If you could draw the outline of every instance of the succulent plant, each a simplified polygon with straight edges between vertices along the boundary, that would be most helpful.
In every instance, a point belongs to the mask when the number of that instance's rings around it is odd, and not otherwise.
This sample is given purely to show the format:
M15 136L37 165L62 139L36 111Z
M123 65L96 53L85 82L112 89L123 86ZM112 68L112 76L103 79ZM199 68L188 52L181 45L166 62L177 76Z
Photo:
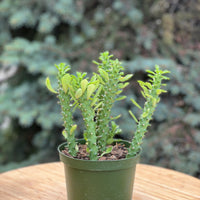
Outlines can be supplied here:
M168 91L161 89L162 86L166 86L167 85L162 83L162 80L169 80L169 78L163 74L169 73L169 71L165 70L164 71L160 70L158 65L156 65L155 68L155 72L148 70L147 71L150 78L149 82L138 81L139 84L143 90L141 93L146 100L143 110L132 98L131 100L138 108L142 110L142 113L138 121L137 119L131 111L129 111L130 114L136 122L137 124L137 128L131 143L127 157L132 157L136 155L140 149L141 144L147 130L148 126L150 126L150 120L151 120L157 104L158 104L160 100L159 95Z
M63 134L67 142L69 152L72 156L76 156L78 149L74 132L77 127L73 120L73 113L76 109L80 109L82 113L83 119L85 125L84 136L89 154L90 160L97 160L100 154L101 155L110 151L106 146L114 141L114 136L122 131L114 121L121 116L111 117L111 112L114 102L127 98L120 95L123 90L129 83L128 80L134 75L130 74L124 75L124 69L118 59L112 59L113 55L110 55L107 51L100 54L99 62L94 61L98 68L97 73L93 73L91 78L87 77L87 73L77 72L75 76L69 73L70 67L63 63L56 65L58 72L58 88L56 92L52 87L49 78L46 79L46 87L52 92L57 94L62 112L62 116L64 123L64 127ZM165 84L162 84L162 80L170 79L163 74L170 73L166 70L162 71L157 65L154 72L149 70L147 72L150 78L149 82L138 81L143 90L142 93L146 101L143 109L132 98L131 100L136 106L143 110L139 120L137 120L134 114L129 110L130 114L137 123L137 127L129 148L128 151L127 157L134 157L139 151L144 137L157 104L159 101L159 95L166 91L160 88Z

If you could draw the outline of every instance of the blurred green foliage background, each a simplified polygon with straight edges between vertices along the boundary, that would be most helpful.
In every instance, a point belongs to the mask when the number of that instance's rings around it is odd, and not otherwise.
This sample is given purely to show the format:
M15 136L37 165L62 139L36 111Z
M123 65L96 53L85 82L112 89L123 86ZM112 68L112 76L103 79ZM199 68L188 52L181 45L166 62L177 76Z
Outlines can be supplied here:
M122 138L130 139L134 132L135 124L127 112L130 108L139 116L138 110L129 102L132 97L143 106L143 99L139 91L139 87L136 80L141 79L147 79L144 69L153 69L155 63L164 66L171 71L171 79L168 85L169 92L163 96L154 116L153 121L143 145L143 151L141 162L171 168L200 178L200 37L200 0L120 0L113 1L109 0L26 0L15 1L9 0L0 0L0 7L0 172L33 164L58 160L56 149L57 145L64 140L61 134L62 128L62 123L57 99L46 90L44 82L47 75L52 79L56 72L54 65L64 61L71 65L73 73L77 70L91 72L96 70L95 66L91 64L91 60L97 60L100 52L108 50L123 62L126 67L126 72L135 74L125 92L128 98L121 102L116 104L112 115L122 113L122 118L117 121L123 130ZM82 130L82 124L78 111L74 116L79 126L77 136L81 138Z

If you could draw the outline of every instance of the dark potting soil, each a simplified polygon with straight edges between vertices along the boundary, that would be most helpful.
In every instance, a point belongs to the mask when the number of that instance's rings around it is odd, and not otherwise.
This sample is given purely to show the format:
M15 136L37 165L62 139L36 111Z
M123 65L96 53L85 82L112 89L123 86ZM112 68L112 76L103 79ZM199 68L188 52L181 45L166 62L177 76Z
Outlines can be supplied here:
M104 155L97 160L117 160L126 158L126 156L128 152L128 151L124 144L120 144L116 143L113 147L111 152L107 154ZM62 152L68 156L74 158L85 160L89 160L89 154L86 149L87 149L87 145L83 144L79 144L78 146L79 148L79 152L78 152L76 157L72 157L69 153L67 148L65 148ZM106 146L108 147L112 146L110 145Z

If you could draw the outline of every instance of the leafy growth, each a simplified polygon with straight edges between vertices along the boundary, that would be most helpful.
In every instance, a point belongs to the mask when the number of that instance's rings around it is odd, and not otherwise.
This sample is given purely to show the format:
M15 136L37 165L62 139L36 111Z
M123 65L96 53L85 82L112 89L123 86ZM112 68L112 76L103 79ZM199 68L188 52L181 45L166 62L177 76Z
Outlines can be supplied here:
M150 126L150 120L151 120L156 107L160 100L159 95L168 91L161 89L160 88L165 85L163 83L162 85L162 80L169 80L169 78L163 74L170 73L170 72L166 70L162 71L159 67L157 64L155 67L155 72L148 70L147 69L148 75L151 79L147 82L139 81L138 82L143 90L143 95L146 101L142 110L142 113L139 120L136 119L136 118L131 111L129 111L134 120L137 122L137 128L135 132L134 137L132 141L129 149L128 156L129 157L135 156L140 150L141 145L144 137L147 130L148 126ZM133 99L132 101L135 105L141 109L141 108Z
M77 126L73 121L73 113L74 109L78 108L81 110L83 118L85 124L84 137L91 160L97 160L99 155L102 156L110 152L113 148L107 148L106 146L113 143L115 134L120 134L121 130L114 120L115 120L121 116L111 117L111 110L115 101L125 100L126 96L119 96L123 89L129 85L128 80L132 78L132 74L124 75L123 68L118 60L113 60L109 52L100 53L99 62L94 61L98 68L98 72L93 74L91 78L86 77L87 73L76 72L76 76L69 73L70 67L62 63L56 66L58 70L58 97L60 101L63 119L65 128L63 134L67 141L69 152L72 156L75 156L77 152L77 146L74 133L77 127ZM149 82L138 81L143 90L143 95L146 100L143 110L141 107L135 100L131 99L133 104L143 111L139 120L135 116L130 110L129 113L138 124L137 128L129 149L127 157L133 157L139 152L142 141L157 104L160 100L159 95L166 91L160 88L165 84L162 84L162 80L168 80L169 78L163 75L170 72L166 70L162 71L157 64L155 68L155 72L148 70L148 75L150 78ZM49 78L47 78L46 83L47 87L51 92L56 93L56 91L51 87Z

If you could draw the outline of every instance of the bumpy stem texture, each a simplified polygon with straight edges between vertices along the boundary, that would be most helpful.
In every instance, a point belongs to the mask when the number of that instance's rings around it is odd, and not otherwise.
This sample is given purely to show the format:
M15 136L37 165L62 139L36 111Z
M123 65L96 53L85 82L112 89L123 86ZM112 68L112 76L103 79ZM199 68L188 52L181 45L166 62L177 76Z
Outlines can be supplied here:
M155 110L156 106L160 99L158 95L162 93L167 91L160 89L162 85L162 80L165 79L169 79L168 77L161 75L170 72L161 70L160 71L158 66L156 66L156 68L155 72L148 71L150 72L149 76L152 78L151 83L145 83L141 81L139 82L144 91L144 97L146 98L146 102L143 109L143 112L140 117L134 137L129 148L127 157L132 157L136 155L140 150L143 138L144 138L145 134L150 123L149 123Z
M69 92L74 101L74 104L79 107L81 111L85 125L84 138L86 141L87 146L87 150L89 153L90 160L97 160L98 156L98 148L96 142L97 138L96 133L96 124L94 120L95 116L95 112L93 108L92 104L94 93L97 87L96 85L97 83L93 78L93 83L87 81L87 79L84 79L85 73L83 73L77 72L77 76L71 76L72 80L71 83L71 87L69 87Z
M100 151L105 151L107 140L109 137L110 129L109 125L110 119L111 109L116 99L117 93L119 89L118 82L119 84L119 78L121 77L120 70L123 69L120 62L117 60L111 60L109 55L108 52L104 52L106 53L101 54L100 59L102 63L98 63L99 70L100 74L100 76L104 82L102 92L100 93L99 100L101 102L103 102L99 108L98 109L96 114L97 128L96 133L98 137L98 144L100 147Z
M80 98L80 108L82 112L84 123L85 121L86 131L84 134L84 139L85 137L86 141L90 156L90 160L97 160L98 148L96 142L97 139L95 131L96 131L96 124L94 121L95 114L93 109L91 106L91 102L86 100L85 95L82 96L84 97Z
M64 92L63 89L61 82L61 79L63 75L59 70L58 77L58 97L59 99L62 112L61 112L64 123L65 130L64 128L65 135L64 133L65 138L67 141L67 147L69 151L69 152L72 156L76 156L76 152L77 153L75 146L76 147L75 135L74 134L70 134L70 131L73 125L73 118L71 109L70 104L71 103L70 100L71 99L70 95Z

